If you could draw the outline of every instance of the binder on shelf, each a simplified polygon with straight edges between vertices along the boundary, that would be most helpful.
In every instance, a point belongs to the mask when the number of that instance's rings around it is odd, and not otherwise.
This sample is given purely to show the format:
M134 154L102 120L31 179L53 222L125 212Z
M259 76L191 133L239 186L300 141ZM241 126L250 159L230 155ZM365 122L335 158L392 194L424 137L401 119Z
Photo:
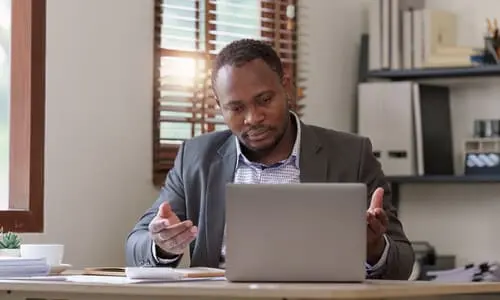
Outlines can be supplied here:
M358 84L358 133L371 139L373 146L374 153L379 160L386 175L393 176L454 175L449 96L448 88L426 85L420 85L414 82L405 82L372 82Z
M410 82L398 82L396 83L362 83L359 87L359 133L370 138L372 142L374 153L381 163L384 171L386 175L395 176L414 175L417 173L416 166L416 154L414 141L413 124L413 103L412 96L413 84Z
M369 49L369 71L444 67L473 66L470 56L477 54L476 50L472 47L461 45L458 40L457 14L447 9L437 9L428 7L428 0L372 0L370 4L368 14L370 42Z
M450 101L450 92L448 87L420 84L419 87L420 114L421 124L420 128L422 137L422 144L423 166L426 175L455 175L454 164L454 158L451 120Z

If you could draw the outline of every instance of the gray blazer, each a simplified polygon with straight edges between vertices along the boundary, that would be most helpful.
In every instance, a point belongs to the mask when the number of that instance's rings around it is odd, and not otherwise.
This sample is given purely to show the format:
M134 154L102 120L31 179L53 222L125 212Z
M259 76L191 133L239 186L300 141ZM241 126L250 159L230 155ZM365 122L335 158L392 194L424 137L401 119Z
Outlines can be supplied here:
M236 161L236 148L234 137L230 131L220 131L199 136L187 141L180 147L173 169L168 173L165 185L153 206L142 216L129 235L126 244L126 262L128 266L158 265L152 255L152 242L148 232L148 225L157 213L158 208L163 201L169 201L173 210L182 221L188 219L198 226L198 238L190 244L191 266L219 267L225 220L225 185L233 180ZM384 207L389 215L388 237L391 245L388 253L387 262L382 272L377 272L376 278L391 279L408 279L414 262L414 253L391 204L390 187L385 179L379 163L373 155L370 139L350 134L309 125L302 124L300 155L300 182L366 182L370 196L377 187L384 187L385 191ZM179 260L167 266L177 267ZM367 208L371 197L367 198Z

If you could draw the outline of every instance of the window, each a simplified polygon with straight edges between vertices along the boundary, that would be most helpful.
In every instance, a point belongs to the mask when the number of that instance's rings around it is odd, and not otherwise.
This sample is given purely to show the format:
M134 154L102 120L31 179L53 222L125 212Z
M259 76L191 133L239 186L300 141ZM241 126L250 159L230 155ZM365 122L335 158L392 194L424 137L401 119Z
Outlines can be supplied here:
M11 0L0 0L0 210L7 210L9 207L9 189L9 138L10 136L9 131L10 87L10 49L11 39L10 35L11 31Z
M200 134L226 128L213 96L210 84L210 74L211 62L218 51L230 42L242 38L254 38L269 42L279 54L288 73L296 80L296 56L297 50L295 20L296 0L156 0L155 11L156 20L155 25L155 78L153 146L154 156L153 168L155 185L159 186L163 185L166 174L172 166L180 144L184 141ZM300 106L297 102L303 97L299 88L290 107L300 114Z
M43 186L44 140L45 130L44 126L45 102L45 34L46 0L0 0L0 226L7 230L12 230L18 232L41 232L43 228Z

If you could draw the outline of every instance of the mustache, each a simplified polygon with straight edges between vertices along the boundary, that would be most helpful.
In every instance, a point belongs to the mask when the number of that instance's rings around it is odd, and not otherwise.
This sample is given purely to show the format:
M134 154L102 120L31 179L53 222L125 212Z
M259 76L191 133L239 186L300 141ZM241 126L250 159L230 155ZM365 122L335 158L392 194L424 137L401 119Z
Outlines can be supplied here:
M254 135L257 135L261 133L272 129L271 128L270 126L263 125L259 125L257 126L253 126L251 127L246 131L242 134L245 138L246 137Z

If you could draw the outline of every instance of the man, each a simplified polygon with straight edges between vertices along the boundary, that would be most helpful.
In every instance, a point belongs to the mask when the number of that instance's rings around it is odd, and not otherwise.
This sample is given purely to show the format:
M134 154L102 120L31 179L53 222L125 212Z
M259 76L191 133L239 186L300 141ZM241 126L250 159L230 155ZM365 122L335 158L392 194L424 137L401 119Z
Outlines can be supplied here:
M184 251L188 246L191 254L191 266L223 267L225 251L224 241L225 223L225 186L227 182L244 183L356 182L366 183L369 191L367 217L367 278L408 279L414 260L414 254L391 205L389 186L385 180L379 164L373 155L370 141L366 138L304 124L289 108L289 104L292 85L290 79L283 71L280 59L271 47L259 41L244 39L228 44L217 56L212 74L213 88L228 130L206 134L187 141L180 147L173 169L168 173L165 185L158 199L141 218L128 237L126 251L127 265L177 266Z

